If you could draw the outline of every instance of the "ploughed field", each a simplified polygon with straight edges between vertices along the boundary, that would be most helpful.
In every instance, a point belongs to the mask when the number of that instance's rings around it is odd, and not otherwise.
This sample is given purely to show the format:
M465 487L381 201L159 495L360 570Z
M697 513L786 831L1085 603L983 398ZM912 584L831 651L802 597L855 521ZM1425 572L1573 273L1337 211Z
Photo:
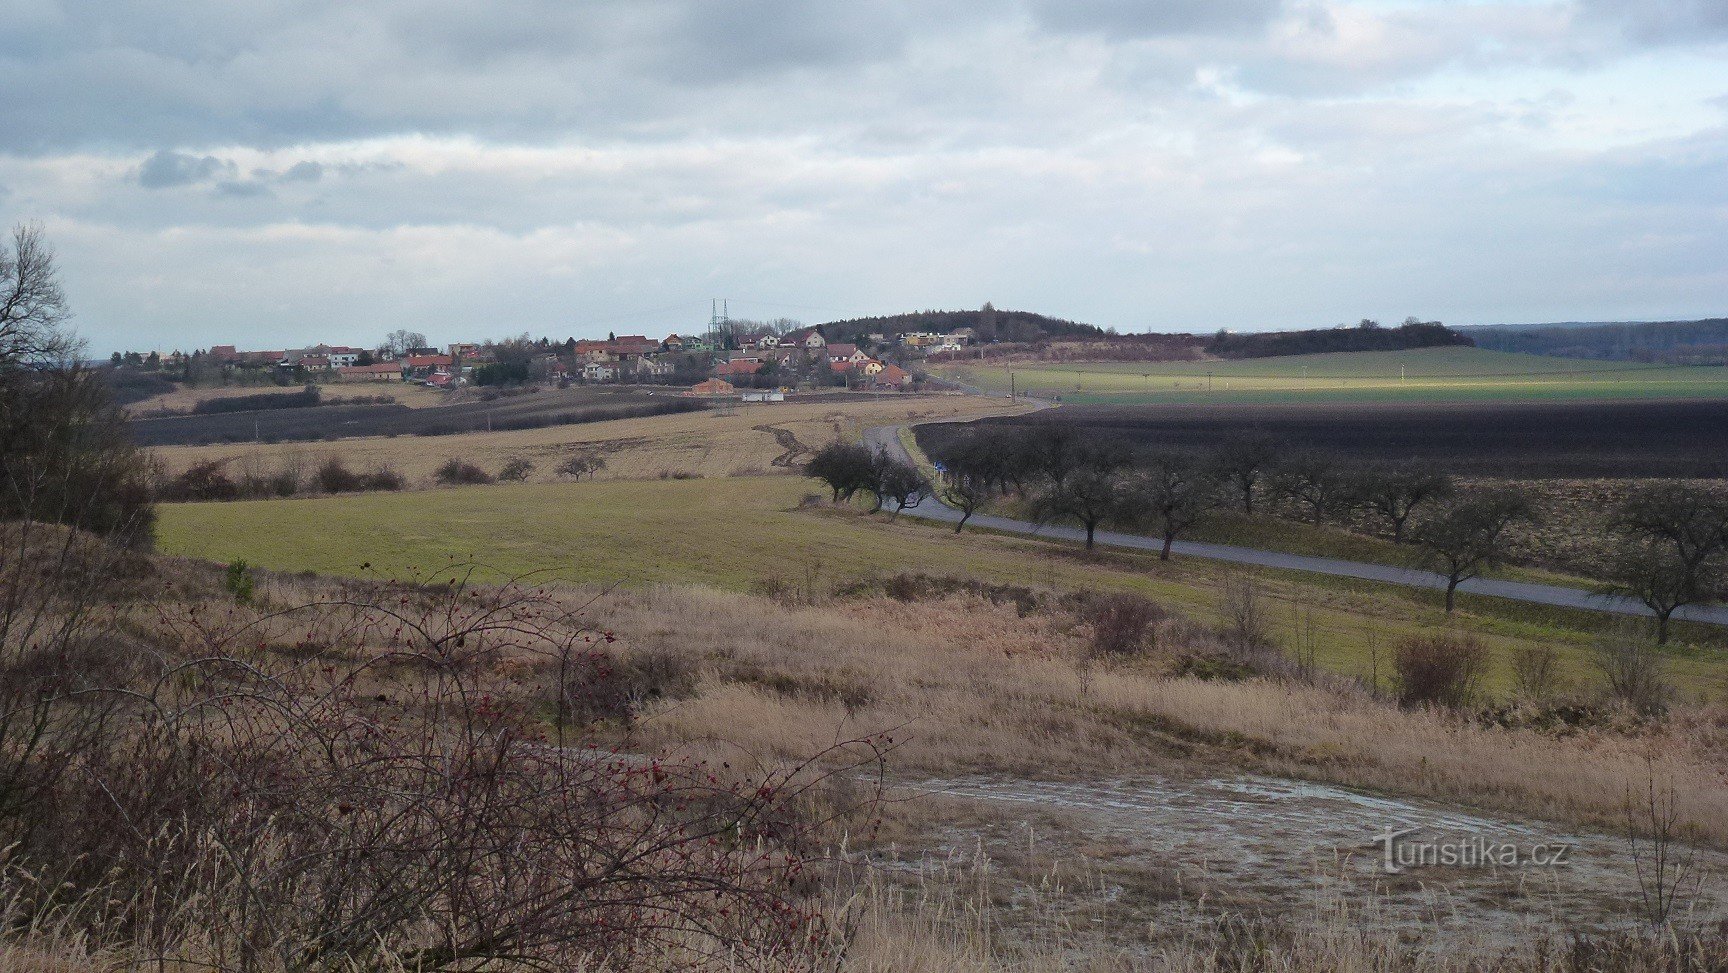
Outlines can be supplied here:
M305 407L133 420L130 425L135 441L144 446L195 445L260 441L305 441L369 436L432 435L524 429L701 410L705 405L700 401L684 398L669 390L651 392L615 389L540 390L491 400L417 409L402 404Z
M1499 402L1255 405L1251 404L1075 405L1018 416L981 420L994 423L1066 423L1150 449L1206 450L1234 435L1264 432L1287 450L1313 450L1356 461L1426 460L1460 475L1530 479L1679 477L1716 478L1728 476L1728 400L1645 400L1610 402ZM956 427L930 424L918 428L920 439L929 449Z

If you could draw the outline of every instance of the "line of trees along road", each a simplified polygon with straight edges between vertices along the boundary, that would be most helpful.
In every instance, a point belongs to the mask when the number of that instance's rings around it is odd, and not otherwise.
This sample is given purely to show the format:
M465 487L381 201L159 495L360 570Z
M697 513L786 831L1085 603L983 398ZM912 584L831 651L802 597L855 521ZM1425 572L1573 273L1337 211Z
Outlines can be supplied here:
M1205 452L1136 449L1079 428L1054 423L1031 427L959 426L925 443L938 470L936 483L925 483L912 467L858 445L834 443L816 454L807 471L828 484L836 502L863 492L875 497L874 511L890 505L897 514L931 496L962 514L954 528L960 532L975 513L998 501L1008 502L1034 522L1077 524L1090 550L1100 529L1118 529L1161 539L1160 558L1169 559L1175 542L1213 511L1234 510L1253 518L1275 507L1317 525L1369 519L1392 541L1410 552L1408 560L1445 578L1445 610L1455 611L1458 587L1506 564L1514 526L1541 524L1540 510L1518 489L1463 489L1442 469L1425 463L1351 464L1319 452L1286 450L1264 434L1243 434ZM1601 591L1634 598L1651 610L1657 641L1667 642L1674 612L1686 605L1721 599L1728 588L1728 501L1684 483L1664 482L1642 487L1612 513L1613 555L1605 561Z

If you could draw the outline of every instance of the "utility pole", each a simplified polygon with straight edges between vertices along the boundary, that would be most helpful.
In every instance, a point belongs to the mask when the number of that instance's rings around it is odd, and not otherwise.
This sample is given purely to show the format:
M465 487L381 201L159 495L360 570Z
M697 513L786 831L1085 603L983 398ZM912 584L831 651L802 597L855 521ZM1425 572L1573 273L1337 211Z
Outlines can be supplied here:
M1213 373L1209 371L1206 373L1207 377L1207 390L1209 394L1212 391L1213 385L1212 381L1213 377Z
M1010 399L1012 403L1016 399L1015 376L1011 369L1009 372L1010 384Z

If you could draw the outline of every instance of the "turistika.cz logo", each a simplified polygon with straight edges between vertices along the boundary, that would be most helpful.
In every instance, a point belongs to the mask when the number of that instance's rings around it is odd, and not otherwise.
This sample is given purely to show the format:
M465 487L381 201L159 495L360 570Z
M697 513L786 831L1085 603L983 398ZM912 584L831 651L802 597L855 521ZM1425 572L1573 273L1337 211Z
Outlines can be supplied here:
M1496 840L1482 835L1474 835L1438 840L1423 840L1413 836L1424 829L1410 828L1383 833L1376 841L1381 845L1383 870L1389 874L1398 874L1409 868L1426 867L1551 867L1568 864L1573 849L1571 844L1563 842L1545 842L1526 844Z

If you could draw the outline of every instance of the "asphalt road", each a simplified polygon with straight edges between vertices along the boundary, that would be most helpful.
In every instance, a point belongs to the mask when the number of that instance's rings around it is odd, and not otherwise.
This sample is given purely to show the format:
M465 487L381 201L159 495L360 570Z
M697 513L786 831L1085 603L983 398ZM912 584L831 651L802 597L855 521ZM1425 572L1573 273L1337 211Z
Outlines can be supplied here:
M1176 554L1228 562L1352 578L1444 591L1447 581L1442 575L1415 569L1192 541L1177 541L1172 548ZM1647 617L1653 613L1637 600L1566 587L1477 577L1460 584L1459 592L1536 604ZM1047 525L978 513L967 524L1022 535L1084 542L1084 531L1074 527ZM899 438L899 425L867 428L864 439L868 445L910 462L910 457ZM1096 543L1113 547L1154 551L1161 549L1160 539L1099 529ZM1676 611L1674 618L1728 626L1728 606L1690 605ZM902 515L953 524L962 514L932 498Z

